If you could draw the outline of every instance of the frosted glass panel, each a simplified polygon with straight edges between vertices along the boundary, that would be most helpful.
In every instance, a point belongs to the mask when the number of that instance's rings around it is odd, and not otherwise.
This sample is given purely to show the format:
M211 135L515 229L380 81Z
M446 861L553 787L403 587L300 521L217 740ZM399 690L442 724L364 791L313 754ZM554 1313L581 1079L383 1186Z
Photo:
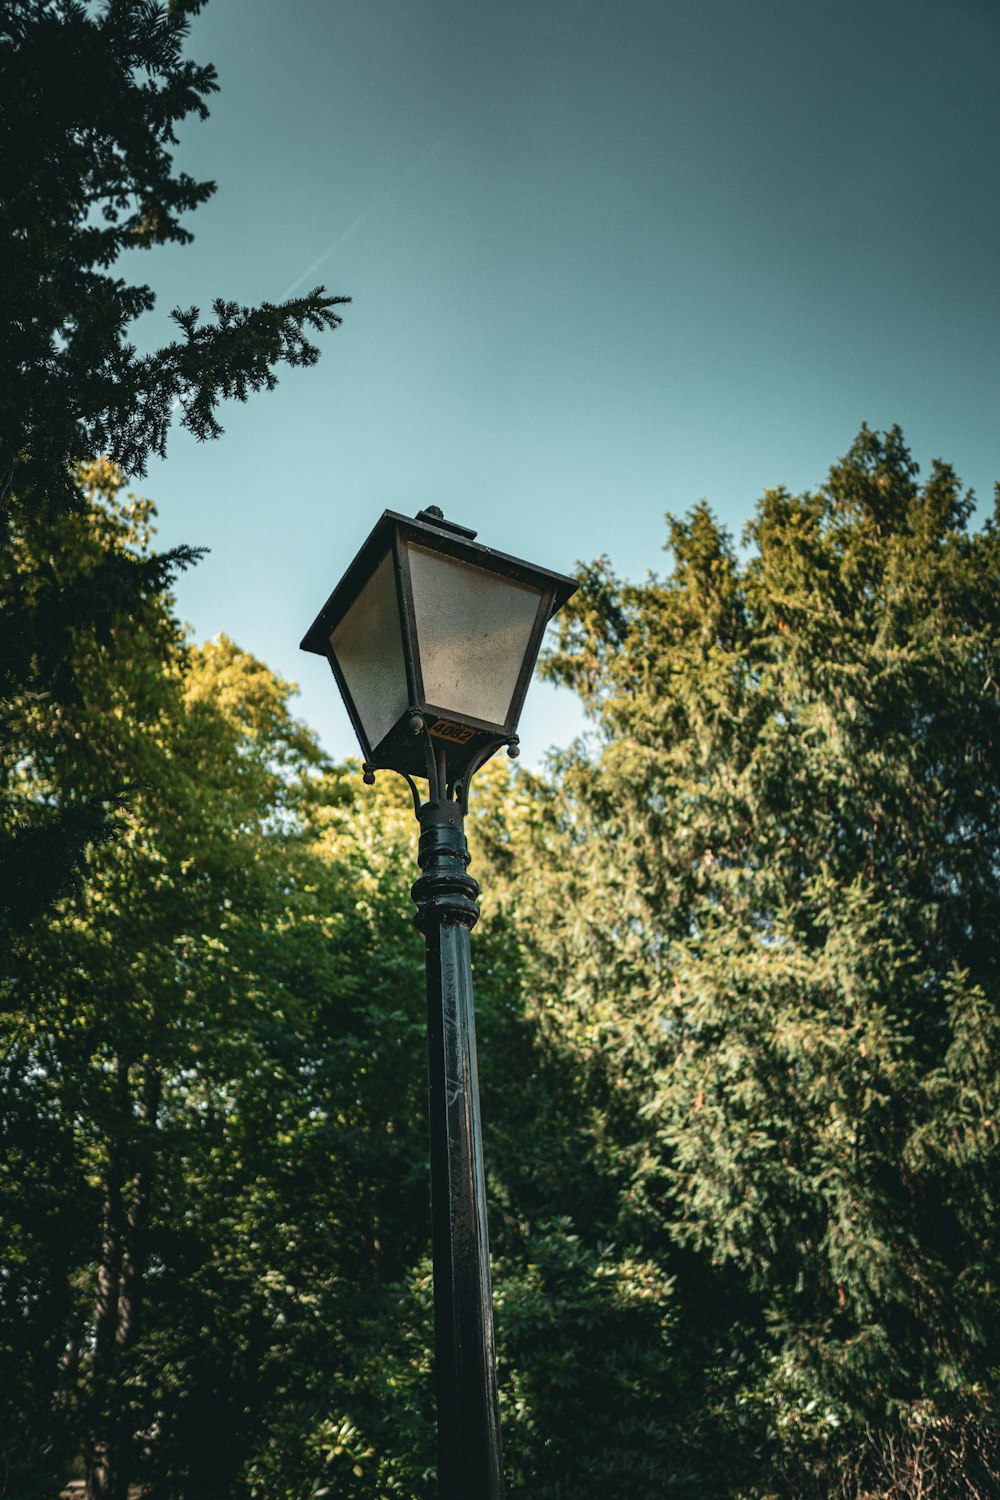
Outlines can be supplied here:
M408 544L417 637L426 702L450 713L472 717L501 726L506 719L538 609L541 591L473 565Z
M330 636L331 647L345 679L356 710L373 750L384 737L409 705L392 555L388 553Z

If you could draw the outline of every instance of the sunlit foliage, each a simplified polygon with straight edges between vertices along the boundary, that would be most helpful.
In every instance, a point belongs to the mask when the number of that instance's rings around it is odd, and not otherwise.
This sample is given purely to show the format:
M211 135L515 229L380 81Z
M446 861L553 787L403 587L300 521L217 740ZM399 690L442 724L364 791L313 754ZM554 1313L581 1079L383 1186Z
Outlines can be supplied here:
M53 517L77 505L76 468L103 455L129 475L142 476L150 455L164 454L171 425L181 424L200 440L218 436L220 405L274 386L279 365L312 365L319 355L313 337L338 325L343 297L327 297L321 288L283 304L246 308L220 298L206 321L195 308L172 311L177 337L143 354L132 343L136 321L155 306L152 289L123 272L122 251L191 241L185 218L213 194L214 183L194 180L173 162L177 126L191 115L204 117L216 83L214 69L184 57L189 22L201 0L100 0L8 0L0 9L0 240L4 247L0 295L0 546L5 552L32 517ZM107 551L82 572L61 566L54 555L40 556L34 572L0 561L0 704L27 692L55 706L75 690L66 673L75 631L88 623L107 632L118 611L141 606L200 556L197 549L183 545L160 555ZM30 824L14 820L6 800L7 753L0 748L0 932L21 930L73 881L86 842L99 836L122 791L64 806L53 800Z

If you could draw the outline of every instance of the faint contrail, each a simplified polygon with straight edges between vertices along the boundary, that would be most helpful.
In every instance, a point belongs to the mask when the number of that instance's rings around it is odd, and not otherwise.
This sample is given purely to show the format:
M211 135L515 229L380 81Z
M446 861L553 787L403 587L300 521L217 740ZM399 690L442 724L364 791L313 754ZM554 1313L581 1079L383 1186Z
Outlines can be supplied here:
M381 197L367 210L354 220L352 224L336 238L330 246L281 293L279 301L284 301L322 266L335 251L350 239L368 222L382 201Z
M279 299L283 301L289 297L323 265L333 253L363 228L385 202L395 194L400 182L410 180L425 163L438 149L452 131L453 126L449 125L424 151L418 154L395 182L374 200L370 207L361 214L283 291Z
M376 198L370 207L361 214L330 244L324 252L296 277L280 295L279 302L285 301L327 261L332 254L362 229L384 203L397 189L399 182L412 179L420 168L440 146L453 129L450 124L425 150L416 156L397 181ZM182 398L177 395L171 405L171 415L184 404Z

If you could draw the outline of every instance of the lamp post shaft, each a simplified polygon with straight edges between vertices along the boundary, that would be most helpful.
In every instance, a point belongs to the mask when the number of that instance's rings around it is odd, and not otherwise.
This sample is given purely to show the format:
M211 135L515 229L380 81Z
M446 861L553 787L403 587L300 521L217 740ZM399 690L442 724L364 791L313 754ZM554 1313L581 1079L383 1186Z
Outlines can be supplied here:
M421 835L418 858L422 874L413 887L417 924L426 939L436 1373L440 1500L503 1500L504 1487L495 1362L485 1186L477 1074L470 935L478 916L478 885L467 873L468 853L460 804L444 799L420 808Z

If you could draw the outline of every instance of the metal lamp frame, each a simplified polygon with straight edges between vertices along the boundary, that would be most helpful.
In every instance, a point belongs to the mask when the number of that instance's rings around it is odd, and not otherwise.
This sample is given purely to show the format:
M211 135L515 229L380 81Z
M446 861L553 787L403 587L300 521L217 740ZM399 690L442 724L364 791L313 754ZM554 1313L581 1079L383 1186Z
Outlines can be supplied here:
M438 759L434 738L448 745L449 783L459 783L503 745L516 743L515 731L547 622L576 589L576 580L479 544L474 530L446 521L436 507L422 510L415 519L393 511L385 511L302 640L301 648L327 658L364 755L366 774L386 768L410 777L425 777L433 785ZM414 543L457 562L471 565L539 591L537 608L504 723L490 722L429 701L425 694L408 554L404 543ZM409 705L380 741L371 743L331 644L331 636L387 554L391 553ZM429 754L423 730L432 741Z

